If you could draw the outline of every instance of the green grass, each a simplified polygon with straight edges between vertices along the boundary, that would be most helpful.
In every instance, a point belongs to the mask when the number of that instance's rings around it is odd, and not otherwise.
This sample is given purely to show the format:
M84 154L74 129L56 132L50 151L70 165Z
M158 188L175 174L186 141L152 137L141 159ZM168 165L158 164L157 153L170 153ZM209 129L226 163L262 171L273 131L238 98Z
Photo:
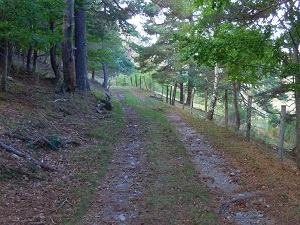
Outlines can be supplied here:
M68 225L79 225L83 224L83 219L91 205L96 193L98 187L101 182L101 180L105 175L112 158L113 153L113 149L111 148L111 144L117 141L121 130L124 126L124 114L121 105L116 101L114 101L114 111L110 113L109 119L101 119L101 126L97 123L93 123L87 124L88 129L85 133L85 135L91 138L95 138L100 141L100 145L89 147L79 152L75 150L72 155L71 154L73 169L80 168L73 178L81 184L71 188L69 195L74 199L78 200L72 207L73 212L71 216L67 216L62 219L63 224ZM95 92L97 96L102 96L96 92Z
M143 131L146 138L143 138L143 148L147 156L148 167L151 172L151 176L147 179L147 187L145 191L146 195L147 217L145 220L147 224L156 224L157 218L161 218L163 224L178 224L179 221L186 224L217 224L217 220L213 213L206 208L210 203L210 199L206 189L201 184L198 179L198 173L190 159L185 148L178 135L175 129L161 113L152 108L159 108L163 111L168 111L168 107L160 102L150 99L144 102L127 91L123 91L126 93L125 103L132 105L137 110ZM150 102L152 107L148 107Z

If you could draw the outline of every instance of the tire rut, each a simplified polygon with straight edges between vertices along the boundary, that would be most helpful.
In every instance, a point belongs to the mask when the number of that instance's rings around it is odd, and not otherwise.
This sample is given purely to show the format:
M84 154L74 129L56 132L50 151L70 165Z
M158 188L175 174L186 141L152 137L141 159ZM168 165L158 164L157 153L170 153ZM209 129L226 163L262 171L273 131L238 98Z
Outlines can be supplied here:
M101 185L98 189L97 197L85 219L85 225L100 225L104 224L117 225L141 225L140 216L143 211L144 198L141 189L142 185L141 184L143 170L143 166L145 161L140 149L139 132L139 122L137 114L133 108L123 103L123 108L125 113L126 123L126 128L123 133L121 142L116 146L112 162L108 170L107 174L102 181ZM119 93L115 93L122 103L124 96Z
M251 225L258 224L270 225L277 224L273 220L267 217L262 209L257 207L262 205L266 208L269 208L263 197L258 197L258 193L248 192L241 192L241 186L236 182L242 174L242 170L234 170L227 165L222 155L218 150L213 148L205 139L204 136L186 123L178 112L174 111L171 114L167 115L168 120L174 125L180 135L193 162L200 174L202 182L206 184L212 194L214 201L218 206L218 212L222 219L222 223L227 224ZM234 205L242 205L242 207L230 207Z

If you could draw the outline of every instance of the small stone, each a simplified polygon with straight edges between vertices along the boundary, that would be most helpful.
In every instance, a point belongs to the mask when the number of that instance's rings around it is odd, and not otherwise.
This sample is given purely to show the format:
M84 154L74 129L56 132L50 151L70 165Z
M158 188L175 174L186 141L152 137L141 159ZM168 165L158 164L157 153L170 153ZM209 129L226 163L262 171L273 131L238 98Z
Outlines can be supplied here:
M122 214L118 216L121 221L125 221L126 219L126 217Z
M236 215L238 217L242 217L242 213L241 212L237 212Z
M263 218L264 216L263 212L262 214L261 212L258 216L259 218Z

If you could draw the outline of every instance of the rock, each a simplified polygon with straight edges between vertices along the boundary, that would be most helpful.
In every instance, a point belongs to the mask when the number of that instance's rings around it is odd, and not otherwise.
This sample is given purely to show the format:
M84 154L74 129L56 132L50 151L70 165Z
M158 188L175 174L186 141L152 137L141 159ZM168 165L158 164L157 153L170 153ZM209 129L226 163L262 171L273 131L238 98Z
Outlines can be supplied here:
M122 214L121 214L118 216L121 221L125 221L126 219L126 217Z
M242 217L244 215L240 212L237 212L236 215L238 217Z

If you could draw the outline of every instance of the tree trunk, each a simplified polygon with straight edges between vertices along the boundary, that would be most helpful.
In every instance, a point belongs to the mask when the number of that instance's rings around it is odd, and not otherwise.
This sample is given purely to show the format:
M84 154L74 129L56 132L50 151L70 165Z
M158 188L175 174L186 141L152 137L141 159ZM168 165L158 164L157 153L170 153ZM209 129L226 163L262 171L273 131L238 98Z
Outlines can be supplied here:
M172 104L173 105L175 105L176 98L177 86L177 82L175 82L173 91Z
M279 147L278 149L279 161L283 162L283 158L284 142L285 127L286 113L286 105L281 105L281 115L280 130L280 134L278 147Z
M170 85L169 98L169 103L171 106L172 102L172 91L173 87L171 86Z
M10 73L11 68L13 68L13 45L9 42L7 43L8 47L7 45L8 50L7 69L7 75L11 74Z
M169 91L169 86L166 86L166 103L168 103L168 99Z
M248 97L247 115L246 122L246 141L250 141L251 129L251 119L252 103L252 97L250 94Z
M191 104L191 97L194 86L192 81L190 78L188 82L187 93L187 98L185 104L185 105L190 106Z
M136 73L135 76L135 86L138 87L138 79Z
M190 114L194 113L193 112L193 108L194 98L195 92L195 88L193 88L191 95L191 99L190 110Z
M140 79L140 89L142 89L142 80L141 75L139 81Z
M218 88L219 82L219 68L217 63L215 66L215 70L214 85L213 90L212 97L209 109L207 113L206 114L206 119L211 120L213 120L214 110L216 105L217 99Z
M239 85L235 82L233 82L233 88L234 96L234 100L233 105L234 103L235 117L235 130L239 130L240 128L240 119L239 106L239 102L238 98L239 94Z
M208 84L205 89L205 113L207 113L208 107L208 101L209 91Z
M27 56L26 69L29 70L31 69L30 64L31 66L31 62L32 50L33 50L32 47L29 47L29 48L27 52Z
M51 66L55 76L54 81L54 83L58 83L58 82L60 79L61 78L60 67L57 61L57 55L56 51L57 47L57 43L50 48L50 60ZM53 33L54 31L54 22L50 22L50 29ZM46 56L45 59L47 58Z
M89 89L89 88L87 76L87 49L86 28L86 12L84 8L84 6L78 6L78 7L75 13L75 43L76 47L75 54L76 79L76 89L84 91ZM106 87L107 89L107 85L106 83Z
M148 86L146 81L145 76L143 78L146 90L148 91Z
M63 70L65 87L67 92L75 92L76 75L75 70L75 63L73 47L72 41L73 35L73 30L74 4L74 0L64 0L66 7L63 18L63 31L62 50Z
M179 83L180 91L180 103L184 104L184 89L183 82L181 82Z
M228 129L229 113L228 106L228 87L226 87L224 97L225 113L225 123L224 121L225 125L225 129Z
M103 70L104 78L102 85L103 88L107 88L108 87L108 83L109 75L107 69L107 67L105 63L102 63Z
M300 171L300 92L298 88L295 88L295 96L296 114L296 147L295 145L296 153L296 161L297 167ZM300 78L297 76L295 76L295 83L298 85L300 85Z
M33 59L33 63L32 72L34 72L35 74L37 67L37 63L38 55L38 51L36 50L34 50L34 54L32 55L34 55Z
M8 64L8 44L7 40L4 40L4 44L3 61L3 66L2 70L3 68L2 77L2 91L5 92L7 91L7 80Z

